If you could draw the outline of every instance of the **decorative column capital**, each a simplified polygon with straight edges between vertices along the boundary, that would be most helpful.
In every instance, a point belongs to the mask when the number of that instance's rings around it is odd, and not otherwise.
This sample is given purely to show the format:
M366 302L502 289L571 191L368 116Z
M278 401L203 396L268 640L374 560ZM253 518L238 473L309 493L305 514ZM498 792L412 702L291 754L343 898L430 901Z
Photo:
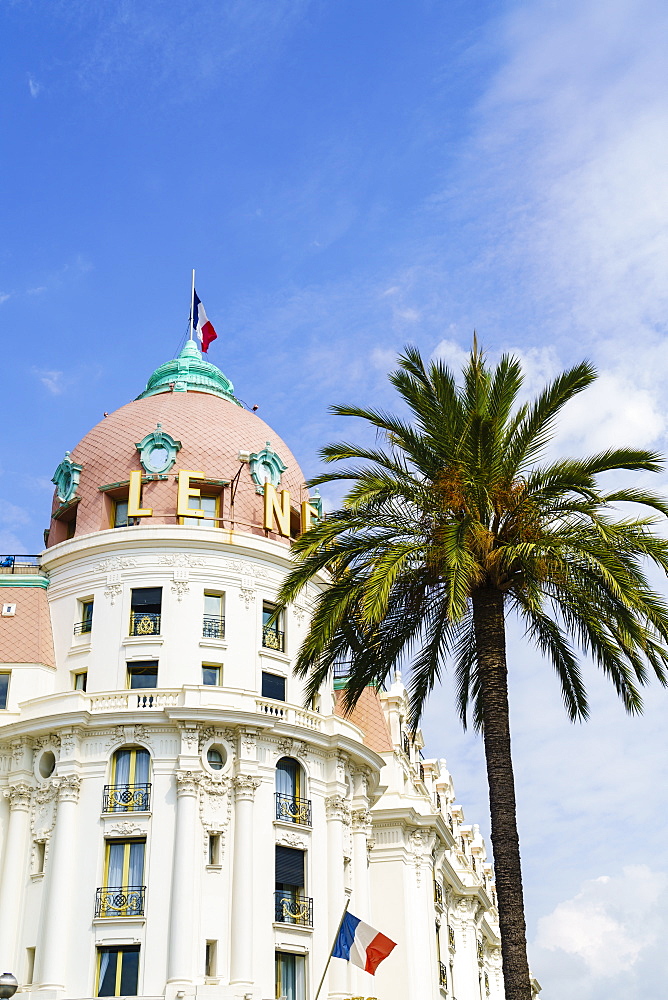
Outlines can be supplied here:
M81 784L81 778L77 775L72 774L59 777L53 781L58 790L59 801L64 802L78 802Z
M368 836L371 834L372 829L371 814L367 808L353 809L351 815L353 833L363 833Z
M22 782L17 782L4 789L3 793L4 797L9 799L10 809L27 811L30 807L32 787L26 783Z
M339 820L346 823L350 821L350 809L346 801L343 796L336 794L326 798L325 803L327 820Z
M249 774L240 774L231 779L235 790L235 795L236 801L250 800L254 801L255 792L261 783L261 779Z
M176 783L177 797L191 796L193 797L197 796L199 785L203 776L201 773L190 771L176 771Z

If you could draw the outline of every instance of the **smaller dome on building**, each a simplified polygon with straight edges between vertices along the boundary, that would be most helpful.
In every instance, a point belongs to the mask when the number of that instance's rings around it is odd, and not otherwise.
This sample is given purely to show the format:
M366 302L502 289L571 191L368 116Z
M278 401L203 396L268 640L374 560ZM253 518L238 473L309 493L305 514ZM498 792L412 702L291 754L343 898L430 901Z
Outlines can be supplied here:
M215 365L203 359L194 341L188 340L181 351L178 358L170 360L156 369L149 379L146 388L137 398L141 399L159 393L170 391L178 392L195 391L208 393L228 399L240 406L243 405L235 398L233 384Z

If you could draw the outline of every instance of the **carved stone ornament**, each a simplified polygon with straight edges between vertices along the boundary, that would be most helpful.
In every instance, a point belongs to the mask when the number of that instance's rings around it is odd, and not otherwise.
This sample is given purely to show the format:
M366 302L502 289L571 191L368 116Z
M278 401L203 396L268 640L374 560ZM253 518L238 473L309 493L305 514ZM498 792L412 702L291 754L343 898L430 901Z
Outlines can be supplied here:
M293 605L293 613L297 623L300 627L303 623L306 612L306 610L303 606L299 605Z
M285 738L278 741L277 746L277 753L279 757L286 756L291 756L293 748L293 740L290 738Z
M253 754L256 748L257 737L255 733L251 731L245 731L242 736L242 748L246 755L249 756Z
M119 725L114 728L105 745L107 749L110 749L116 745L126 741L125 729Z
M353 810L351 815L353 832L362 832L368 835L371 833L372 826L371 821L371 812L367 809L363 808Z
M275 842L279 845L306 851L308 848L308 844L304 838L293 832L285 832L281 832L277 837Z
M255 590L246 587L242 587L239 591L239 597L244 603L247 610L249 610L256 597Z
M145 726L140 724L134 725L134 741L140 741L149 745L151 745L151 737L150 730Z
M164 554L160 556L159 563L164 566L180 568L202 567L205 565L203 557L195 556L185 553L174 553L172 554Z
M135 823L126 821L113 824L106 831L107 835L112 836L125 837L138 836L144 834L146 831L142 827Z
M108 573L118 571L124 569L135 568L137 564L135 557L128 557L114 556L103 560L96 564L96 571Z
M186 751L187 753L195 755L198 751L199 733L196 728L186 728L181 731L182 740L185 745Z
M178 603L182 601L185 594L189 593L189 582L186 580L173 580L171 583L172 592L176 595Z
M204 775L200 786L202 793L199 800L200 819L206 830L220 834L230 821L232 804L229 792L231 779L227 776L216 775Z
M11 809L28 810L30 806L31 796L32 790L31 786L23 782L18 782L9 786L3 790L3 796L9 799Z
M104 596L108 598L112 606L115 605L116 601L122 594L122 585L117 583L113 584L109 584L104 591Z
M11 742L11 752L13 760L16 765L20 765L22 763L25 746L25 741L21 740Z
M306 758L308 752L308 748L306 743L300 741L295 744L294 751L294 755L302 760Z
M328 820L339 820L345 823L350 823L350 810L346 800L339 794L330 796L325 799L326 815Z
M71 732L61 734L59 742L62 756L69 756L74 753L78 740L82 735L80 730L76 730Z
M201 773L189 771L176 771L176 777L177 797L191 795L196 796L203 776Z
M233 778L233 783L235 791L235 796L237 800L253 800L256 791L261 783L261 779L249 774L240 774Z
M31 820L31 834L34 840L46 840L50 835L55 825L56 817L56 807L57 785L52 781L47 784L35 790L33 798L33 806Z

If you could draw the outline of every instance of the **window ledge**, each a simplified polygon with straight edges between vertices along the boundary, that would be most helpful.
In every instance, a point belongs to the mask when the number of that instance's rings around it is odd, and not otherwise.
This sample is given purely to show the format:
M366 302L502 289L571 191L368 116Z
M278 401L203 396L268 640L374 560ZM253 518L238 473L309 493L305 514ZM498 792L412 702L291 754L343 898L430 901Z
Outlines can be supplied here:
M158 645L163 644L164 638L159 635L148 635L144 636L127 636L122 639L122 646L148 645Z
M30 877L32 882L37 882L41 881L44 877L45 872L40 872L36 873L31 873Z
M214 872L218 872L222 871L222 864L207 864L205 867L207 871Z
M222 649L227 649L227 641L223 639L208 638L204 638L199 641L199 645L202 647L206 647Z
M268 647L260 647L259 651L259 655L282 663L288 665L290 664L291 660L289 655L281 651L269 649Z
M99 917L93 918L92 923L95 926L103 926L116 928L121 924L133 926L143 926L146 922L146 916L110 916L108 917Z
M273 823L275 827L285 830L312 832L313 827L311 825L301 824L289 821L274 819Z
M299 932L303 934L312 935L314 927L310 926L306 926L292 923L275 921L273 924L274 929L283 931L286 930Z
M151 810L111 810L100 813L102 818L121 818L146 819L151 818Z
M79 642L81 643L74 642L71 644L68 655L77 654L86 652L90 652L91 648L91 641L90 639L86 642Z

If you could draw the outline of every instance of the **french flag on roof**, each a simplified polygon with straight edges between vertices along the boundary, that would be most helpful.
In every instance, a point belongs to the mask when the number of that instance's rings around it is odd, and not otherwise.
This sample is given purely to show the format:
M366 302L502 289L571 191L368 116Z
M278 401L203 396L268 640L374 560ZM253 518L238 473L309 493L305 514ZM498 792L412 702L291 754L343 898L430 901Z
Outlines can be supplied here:
M332 956L344 959L374 975L378 966L392 951L396 947L396 943L349 912L346 912L343 919L333 951Z
M210 344L217 338L217 334L211 322L209 321L203 306L197 294L193 288L193 325L203 353L207 352Z

